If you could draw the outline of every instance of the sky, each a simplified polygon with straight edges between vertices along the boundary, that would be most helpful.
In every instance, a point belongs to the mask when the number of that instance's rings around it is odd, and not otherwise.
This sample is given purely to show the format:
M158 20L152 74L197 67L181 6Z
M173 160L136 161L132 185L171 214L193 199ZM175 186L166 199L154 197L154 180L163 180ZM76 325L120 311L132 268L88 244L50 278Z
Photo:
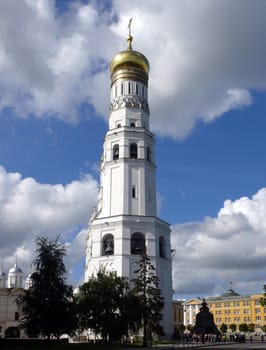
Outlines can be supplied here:
M84 262L88 221L96 202L99 183L98 167L102 151L102 142L107 129L110 83L109 62L116 53L126 48L127 24L132 17L133 48L143 53L149 60L151 66L149 84L150 125L157 138L156 148L158 216L172 225L171 243L175 253L173 260L173 286L175 298L185 299L219 295L231 287L240 294L260 293L266 280L266 106L266 0L167 0L96 1L56 0L0 0L0 265L5 272L17 261L26 276L30 271L30 265L35 256L35 241L37 236L57 237L58 233L68 249L65 261L68 273L68 281L75 286L84 282Z

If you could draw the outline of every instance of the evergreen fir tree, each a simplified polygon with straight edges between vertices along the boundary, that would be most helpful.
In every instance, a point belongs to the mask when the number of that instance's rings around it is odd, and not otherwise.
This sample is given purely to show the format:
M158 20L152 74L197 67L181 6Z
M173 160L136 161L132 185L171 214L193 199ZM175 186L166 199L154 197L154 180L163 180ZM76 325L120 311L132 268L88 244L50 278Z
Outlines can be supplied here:
M36 240L37 249L36 247L37 256L34 262L35 270L32 274L31 279L31 287L22 295L17 299L18 306L22 313L22 326L29 336L44 336L50 339L51 335L58 338L65 333L70 334L76 329L77 323L75 313L75 308L72 287L66 284L65 278L66 270L63 259L66 253L66 248L59 241L58 235L54 240L46 237L38 237Z
M152 264L145 250L144 254L141 256L139 261L137 262L138 266L137 270L133 272L135 272L137 276L133 281L134 286L133 291L139 295L141 299L141 310L143 326L143 346L148 346L148 340L151 340L152 334L153 332L159 336L164 334L164 332L161 323L163 317L162 310L164 306L164 302L159 285L159 278L157 277L155 268Z

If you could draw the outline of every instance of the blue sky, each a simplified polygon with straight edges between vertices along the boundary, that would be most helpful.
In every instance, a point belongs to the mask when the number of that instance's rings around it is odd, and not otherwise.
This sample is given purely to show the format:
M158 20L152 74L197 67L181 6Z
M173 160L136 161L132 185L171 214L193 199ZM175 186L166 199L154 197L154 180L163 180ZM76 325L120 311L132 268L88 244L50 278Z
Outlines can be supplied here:
M158 216L172 224L172 245L176 252L173 262L173 282L176 298L222 294L227 289L229 280L239 293L261 292L266 276L266 195L265 180L266 139L265 46L266 24L264 18L266 3L260 1L228 0L168 1L167 6L158 0L124 2L120 0L109 1L21 0L5 0L0 3L0 228L0 263L6 272L14 263L16 255L25 275L30 271L30 262L34 256L34 238L41 233L52 237L59 233L68 246L67 264L70 283L82 283L87 223L97 198L98 178L98 165L102 150L102 143L107 127L110 78L107 64L115 53L126 48L127 22L132 17L133 47L146 55L151 65L149 86L150 120L151 128L156 135L157 189L159 211Z

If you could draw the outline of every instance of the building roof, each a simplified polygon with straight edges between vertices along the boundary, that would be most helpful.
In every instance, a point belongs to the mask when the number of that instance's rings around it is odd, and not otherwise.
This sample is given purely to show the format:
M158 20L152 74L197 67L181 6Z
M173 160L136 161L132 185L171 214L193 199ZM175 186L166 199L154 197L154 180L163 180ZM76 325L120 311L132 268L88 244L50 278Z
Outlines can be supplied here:
M118 68L122 66L135 66L140 68L144 70L147 75L149 72L149 62L147 58L141 53L132 49L132 42L133 38L129 32L129 35L127 39L128 45L128 46L127 50L122 51L116 54L112 59L110 65L110 70L111 74Z
M241 295L235 292L235 291L230 288L231 289L228 289L226 293L222 294L221 297L230 297L235 296L239 296Z

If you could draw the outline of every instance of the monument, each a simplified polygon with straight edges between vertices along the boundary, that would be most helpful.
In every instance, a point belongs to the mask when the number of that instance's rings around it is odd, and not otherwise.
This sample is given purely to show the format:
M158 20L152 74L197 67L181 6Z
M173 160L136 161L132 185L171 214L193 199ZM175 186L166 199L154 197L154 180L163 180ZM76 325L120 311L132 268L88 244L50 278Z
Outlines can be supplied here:
M201 335L212 334L219 335L221 334L219 330L217 328L214 322L213 314L210 312L206 302L203 298L202 307L201 306L200 311L196 316L196 324L194 328L194 333Z

